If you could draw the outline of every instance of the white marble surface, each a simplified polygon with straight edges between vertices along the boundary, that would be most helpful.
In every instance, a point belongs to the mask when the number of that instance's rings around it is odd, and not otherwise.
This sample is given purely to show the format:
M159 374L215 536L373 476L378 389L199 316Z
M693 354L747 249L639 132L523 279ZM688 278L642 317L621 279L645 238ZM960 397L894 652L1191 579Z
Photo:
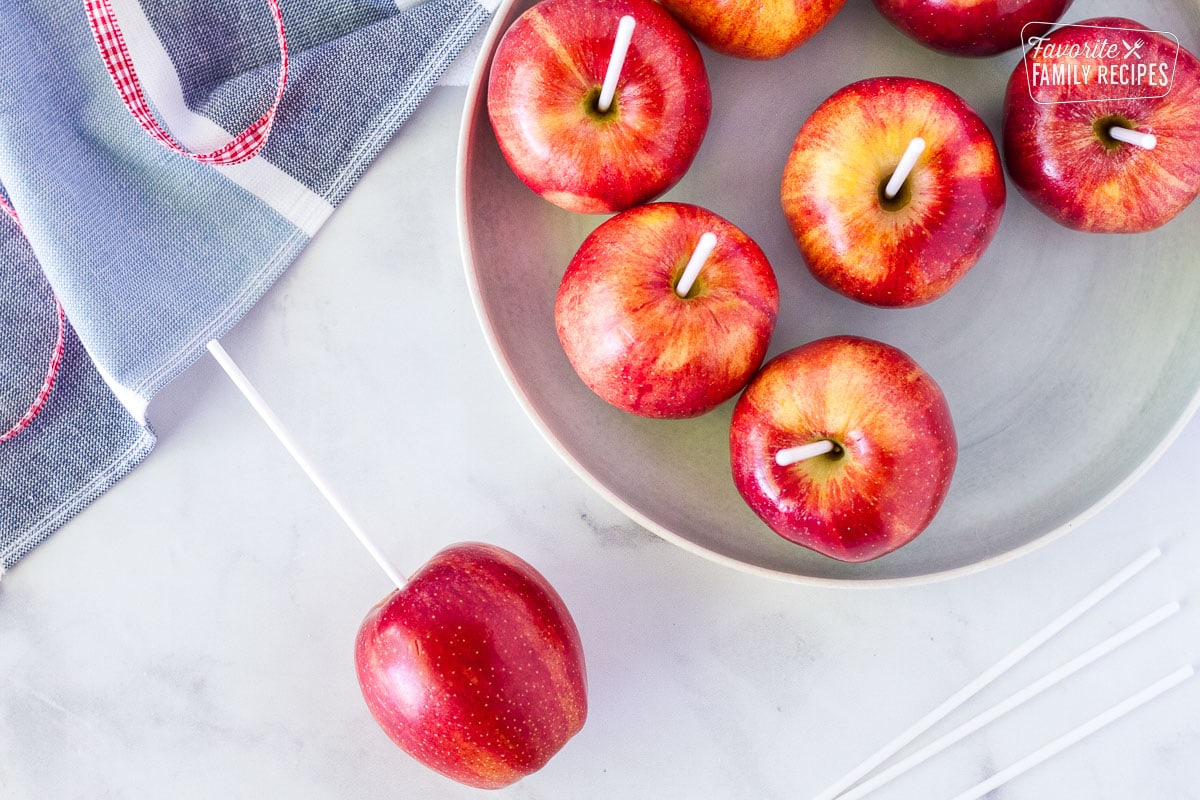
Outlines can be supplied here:
M622 519L561 463L526 420L493 364L470 304L456 244L453 192L455 137L464 91L440 87L387 150L304 255L225 343L396 562L411 568L454 540L487 539L519 553L547 575L573 610L587 651L591 707L587 725L544 770L493 796L519 798L810 798L1142 551L1157 543L1166 553L1152 568L1001 680L951 721L999 699L1169 599L1183 601L1181 615L875 796L903 800L949 797L1181 664L1200 662L1200 611L1197 607L1200 423L1195 421L1145 478L1082 528L1034 554L975 576L906 589L838 590L784 584L736 572L677 549ZM352 642L361 617L389 590L385 580L209 358L202 360L153 401L149 411L161 443L145 464L0 581L0 796L6 800L78 798L460 798L480 795L424 769L389 742L361 703L352 665ZM1200 679L1195 679L991 795L1006 800L1200 798Z

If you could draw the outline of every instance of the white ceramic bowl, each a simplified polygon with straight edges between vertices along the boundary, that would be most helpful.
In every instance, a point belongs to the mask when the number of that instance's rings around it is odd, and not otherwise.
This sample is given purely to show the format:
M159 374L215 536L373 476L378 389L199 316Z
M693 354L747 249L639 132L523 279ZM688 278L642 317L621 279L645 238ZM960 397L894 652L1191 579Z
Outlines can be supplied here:
M949 294L927 306L905 310L871 308L838 296L812 280L791 238L780 207L779 184L785 160L800 124L823 99L845 84L873 75L900 74L935 80L958 92L998 132L1005 85L1019 52L981 60L948 57L923 49L889 26L866 0L852 0L827 28L792 54L772 62L741 61L704 51L714 94L709 134L687 176L663 198L702 204L739 225L763 247L780 279L781 313L769 356L822 336L847 333L873 337L904 349L936 378L950 402L960 443L960 459L948 497L932 525L912 543L876 561L845 565L777 537L744 505L730 478L727 438L732 401L694 421L655 421L630 416L606 405L581 383L563 354L553 326L554 298L562 272L582 239L604 219L561 211L531 192L511 173L494 140L485 108L486 76L495 42L530 0L507 0L495 15L467 99L460 144L459 208L462 249L477 311L500 366L521 402L552 445L594 488L643 526L688 549L740 568L795 581L847 585L891 585L961 574L1014 557L1077 527L1139 476L1182 428L1200 402L1200 202L1152 234L1121 236L1076 233L1059 227L1030 206L1012 187L1000 231L981 261ZM1190 50L1200 41L1200 11L1186 0L1155 5L1148 27L1175 32ZM1065 21L1122 12L1116 3L1077 0Z

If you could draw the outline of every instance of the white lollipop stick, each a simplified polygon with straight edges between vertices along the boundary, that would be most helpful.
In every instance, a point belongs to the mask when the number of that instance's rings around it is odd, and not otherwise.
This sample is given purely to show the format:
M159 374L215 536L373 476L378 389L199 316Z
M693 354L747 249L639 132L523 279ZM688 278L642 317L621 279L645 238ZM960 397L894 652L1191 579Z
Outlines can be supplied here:
M1140 147L1149 150L1154 149L1157 143L1156 135L1129 129L1118 125L1114 125L1109 128L1108 133L1113 139Z
M884 193L887 199L893 199L898 193L914 167L918 159L925 149L926 143L922 137L916 137L911 140L902 156L900 161L885 187Z
M1095 717L1047 744L984 781L956 796L951 800L977 800L1044 761L1181 683L1194 674L1193 666L1185 665Z
M775 455L775 461L778 466L785 467L813 457L832 452L837 447L833 441L827 439L823 439L818 441L777 451Z
M999 677L1037 648L1093 607L1160 556L1161 550L1152 548L1084 597L965 686L885 745L816 797L815 800L833 800L897 752Z
M920 750L838 797L838 800L859 800L914 768L1008 712L1109 653L1178 612L1180 608L1179 602L1172 602L1160 608L1052 671L1020 691L969 720Z
M601 113L607 112L611 106L614 98L617 85L626 57L636 23L632 16L626 15L620 19L611 54L598 103L598 108Z
M403 588L406 581L373 542L308 458L282 422L270 408L245 375L216 339L207 343L208 350L303 471L397 588Z
M718 239L712 232L705 232L701 237L675 287L675 293L680 297L686 297L693 287L695 281L714 249Z

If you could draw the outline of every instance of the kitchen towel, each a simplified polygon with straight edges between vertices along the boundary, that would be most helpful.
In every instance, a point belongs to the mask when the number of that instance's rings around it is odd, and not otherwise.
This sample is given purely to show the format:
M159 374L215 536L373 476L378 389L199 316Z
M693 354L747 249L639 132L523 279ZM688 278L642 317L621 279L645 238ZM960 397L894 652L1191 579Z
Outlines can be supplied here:
M485 0L427 0L417 3L376 0L279 0L288 56L286 84L262 152L243 163L215 166L184 157L153 139L128 110L99 52L83 0L5 0L0 6L0 46L7 63L0 75L0 197L20 219L0 214L0 433L21 420L42 390L57 343L56 296L67 318L53 389L30 424L0 447L0 571L10 566L147 456L155 441L144 414L152 396L202 354L206 341L221 336L250 308L297 255L494 9ZM275 101L282 52L270 4L255 0L109 0L150 110L175 139L193 151L213 150L261 117Z

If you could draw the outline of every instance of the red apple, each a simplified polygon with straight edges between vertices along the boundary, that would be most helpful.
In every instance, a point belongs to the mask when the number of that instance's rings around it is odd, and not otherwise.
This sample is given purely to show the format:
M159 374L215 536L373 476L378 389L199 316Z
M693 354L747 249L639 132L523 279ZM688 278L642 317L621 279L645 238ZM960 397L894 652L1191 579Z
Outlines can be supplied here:
M964 56L987 56L1021 46L1022 29L1030 22L1055 22L1066 12L1073 0L873 0L880 12L894 25L919 43L948 54Z
M957 460L957 442L948 404L934 380L906 354L894 347L864 338L837 336L813 342L773 358L750 383L734 408L729 435L733 480L748 505L780 536L839 560L856 562L877 558L909 542L928 526L945 498ZM823 443L829 451L782 467L776 460L777 453L813 443Z
M366 615L357 637L355 659L362 694L377 722L400 747L422 763L455 780L479 788L501 788L541 768L584 724L587 708L584 658L577 629L559 595L533 567L500 547L467 542L443 549L421 568L404 587L393 592Z
M583 213L612 213L649 201L678 182L692 162L707 130L711 105L710 89L701 53L693 40L672 16L652 0L544 0L521 15L506 32L496 50L488 80L487 111L501 151L517 177L542 197L568 210ZM611 107L601 112L598 101L621 16L631 15L637 23Z
M717 52L746 59L773 59L788 53L806 41L829 22L845 4L845 0L661 0L663 5L675 15L694 36Z
M1126 233L1149 231L1170 221L1200 193L1200 59L1171 40L1127 19L1100 17L1057 29L1027 51L1025 62L1017 66L1008 83L1004 106L1003 147L1008 172L1021 193L1034 205L1063 226L1089 232ZM1116 47L1099 58L1061 56L1054 48L1090 45L1096 53L1102 40ZM1113 127L1154 135L1154 148L1148 149L1114 139ZM1076 80L1056 82L1048 67L1060 65ZM1135 48L1136 58L1125 58L1126 47ZM1140 73L1119 71L1131 67L1144 68ZM1101 66L1110 79L1099 81ZM1085 84L1083 69L1089 68Z
M1005 205L1005 184L996 145L986 126L964 101L944 86L903 76L865 79L843 88L822 103L801 127L789 156L781 185L782 206L800 250L814 276L827 286L851 298L876 306L917 306L942 296L975 264L995 234ZM920 139L926 146L894 198L885 197L884 189L913 140Z
M555 306L556 328L565 353L584 383L610 404L632 413L654 418L685 418L703 414L739 392L763 361L778 313L779 302L776 278L762 250L736 226L710 211L688 204L660 203L633 208L604 222L582 244L563 275ZM685 268L705 232L716 234L715 246L690 290L682 297L675 290Z

